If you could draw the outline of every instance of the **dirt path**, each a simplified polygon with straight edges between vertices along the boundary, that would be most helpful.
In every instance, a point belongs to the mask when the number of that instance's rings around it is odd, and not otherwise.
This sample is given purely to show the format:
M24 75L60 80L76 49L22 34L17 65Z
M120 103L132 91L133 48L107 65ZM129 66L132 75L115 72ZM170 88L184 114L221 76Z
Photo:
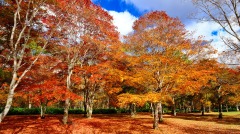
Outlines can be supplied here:
M220 121L214 117L204 117L193 116L187 115L174 117L166 115L163 123L159 125L160 130L152 130L152 117L148 114L138 114L135 118L131 118L127 115L119 114L114 115L94 115L94 118L90 119L86 119L81 116L83 115L71 115L70 118L71 122L67 125L61 125L61 115L50 115L45 118L47 119L41 119L37 116L7 116L4 121L0 125L0 134L72 134L70 133L77 134L153 134L204 134L240 134L240 118L230 118L224 119Z

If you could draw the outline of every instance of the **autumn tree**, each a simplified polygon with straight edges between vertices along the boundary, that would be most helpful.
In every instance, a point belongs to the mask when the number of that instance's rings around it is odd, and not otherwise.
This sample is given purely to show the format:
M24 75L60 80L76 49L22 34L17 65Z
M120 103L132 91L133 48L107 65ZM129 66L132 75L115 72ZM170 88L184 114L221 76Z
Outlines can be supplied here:
M58 18L59 16L64 20L58 25L60 34L55 35L56 40L55 41L56 49L51 50L52 54L60 59L62 63L66 65L67 69L66 78L66 84L67 88L70 92L74 92L72 86L73 86L72 77L75 67L82 67L86 65L90 65L88 66L99 64L103 60L107 58L103 52L111 47L111 43L118 40L118 34L115 29L115 27L111 23L112 17L105 11L101 7L94 5L91 1L87 0L76 0L74 1L60 1L59 7L53 7L53 12L55 12ZM68 111L70 104L70 100L68 97L65 101L65 106L64 110L63 123L66 124L68 120ZM69 10L66 11L65 8L70 6L71 5ZM47 18L48 23L52 18Z
M13 100L14 92L16 88L22 79L25 75L31 68L40 56L42 52L39 53L36 57L26 60L25 59L29 52L27 47L31 41L35 40L31 37L39 38L37 45L43 50L45 49L49 41L49 38L42 38L45 32L37 28L37 26L41 27L40 21L41 15L48 12L42 8L48 1L43 0L39 0L35 1L32 0L28 1L17 0L13 1L5 1L7 4L0 5L1 11L0 9L1 18L0 16L1 28L1 43L2 45L0 50L1 56L1 67L5 70L10 70L12 76L11 81L9 87L7 87L9 91L5 107L0 116L0 123L8 112L11 106ZM25 65L25 68L22 66Z
M133 27L134 31L132 35L131 33L126 39L126 47L128 51L127 53L134 59L136 68L136 72L140 77L139 83L144 86L146 90L149 95L149 102L153 102L154 114L154 121L153 128L156 129L158 128L158 111L163 111L158 107L161 107L161 103L164 99L166 94L174 85L174 75L178 73L182 65L185 61L184 60L185 57L184 50L189 50L191 42L186 38L187 34L183 24L176 18L172 18L168 16L165 12L156 11L147 14L141 17L135 22Z
M235 71L231 69L227 68L223 66L224 67L219 67L219 68L216 74L215 75L216 79L211 81L211 87L215 94L216 99L217 97L217 101L219 112L219 119L223 118L222 117L222 106L224 102L224 100L227 100L227 102L229 98L235 95L238 91L239 84L237 76Z

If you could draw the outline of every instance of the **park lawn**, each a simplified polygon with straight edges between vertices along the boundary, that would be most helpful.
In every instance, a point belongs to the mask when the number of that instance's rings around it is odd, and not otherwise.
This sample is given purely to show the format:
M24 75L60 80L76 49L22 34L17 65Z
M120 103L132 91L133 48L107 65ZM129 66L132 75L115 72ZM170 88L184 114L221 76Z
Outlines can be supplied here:
M70 121L68 125L62 125L61 121L62 115L47 115L45 119L40 119L38 115L23 116L19 115L15 116L7 116L4 120L0 125L0 134L9 134L13 133L24 134L28 133L35 134L66 134L70 133L77 134L122 134L175 134L182 134L186 133L191 134L229 134L233 133L240 134L240 112L236 112L235 114L231 113L227 113L222 120L217 119L217 113L212 113L201 116L199 113L195 114L179 114L175 117L168 115L164 115L164 122L159 125L159 130L153 130L152 127L153 120L149 113L139 113L135 118L131 118L129 115L125 114L102 115L98 114L94 115L92 119L87 119L82 116L84 115L70 115Z

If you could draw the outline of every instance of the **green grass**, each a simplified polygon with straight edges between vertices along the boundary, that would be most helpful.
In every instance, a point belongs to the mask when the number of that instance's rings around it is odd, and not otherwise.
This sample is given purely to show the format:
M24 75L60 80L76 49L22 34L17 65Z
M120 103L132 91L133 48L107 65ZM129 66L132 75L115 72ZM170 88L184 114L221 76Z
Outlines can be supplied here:
M234 111L230 111L232 112L222 112L223 116L233 116L237 118L240 118L240 112ZM217 112L211 112L210 114L216 115L220 114Z

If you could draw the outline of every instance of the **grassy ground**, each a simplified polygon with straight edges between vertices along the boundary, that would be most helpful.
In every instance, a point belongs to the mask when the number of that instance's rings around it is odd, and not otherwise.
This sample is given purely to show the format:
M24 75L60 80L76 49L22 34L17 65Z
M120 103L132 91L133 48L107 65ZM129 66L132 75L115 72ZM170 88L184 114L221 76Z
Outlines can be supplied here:
M222 120L217 119L219 113L212 113L201 116L199 113L195 114L179 114L175 117L170 115L164 115L164 122L159 125L160 130L153 130L152 127L153 120L149 113L142 113L138 114L135 118L131 118L130 116L125 114L105 115L94 115L92 119L86 119L81 116L83 115L70 115L70 123L67 125L62 125L61 121L62 115L49 115L44 119L40 119L39 116L7 116L4 120L0 125L0 134L9 134L13 133L24 134L28 133L35 134L66 134L70 133L77 134L110 134L108 133L117 134L154 134L194 134L240 134L240 112L231 112L227 113L223 113L224 117Z

